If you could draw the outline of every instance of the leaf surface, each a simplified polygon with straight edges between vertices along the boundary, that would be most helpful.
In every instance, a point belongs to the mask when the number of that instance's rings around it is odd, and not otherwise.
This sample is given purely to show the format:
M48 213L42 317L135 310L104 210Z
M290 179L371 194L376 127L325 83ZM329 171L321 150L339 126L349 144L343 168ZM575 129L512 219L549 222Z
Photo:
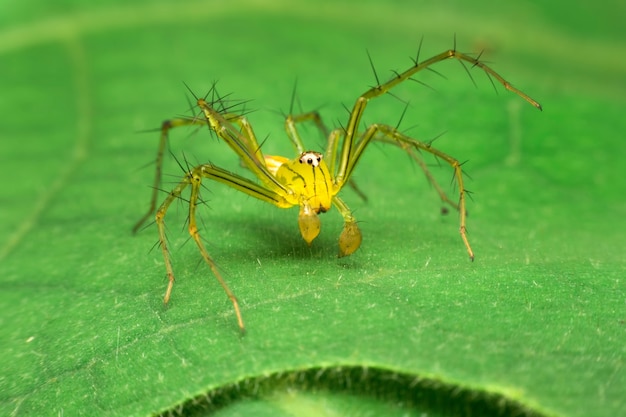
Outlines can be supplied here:
M68 1L52 2L5 2L0 13L0 115L0 173L3 179L0 216L0 415L149 415L163 412L228 415L497 415L612 416L625 414L626 290L624 281L625 183L619 157L624 154L626 47L619 2L600 4L595 18L570 3L487 7L487 2L420 7L404 2L270 2L105 2L89 5ZM479 52L502 76L544 104L543 114L491 82L475 68L471 71L476 87L457 63L444 63L418 79L432 88L410 82L369 105L363 122L397 124L408 101L400 129L448 153L463 161L472 195L468 219L469 237L477 256L471 263L459 238L456 214L441 216L439 199L417 166L401 150L375 144L366 152L354 176L368 203L347 187L341 195L355 212L365 237L361 249L349 258L336 258L341 219L334 210L324 215L321 235L309 249L298 234L296 209L280 211L220 185L207 183L201 213L203 238L241 304L248 333L240 337L230 303L186 235L186 203L174 204L168 215L168 232L177 280L168 309L161 302L167 282L154 224L134 236L129 231L147 207L159 131L143 133L167 118L191 114L183 81L200 96L217 81L220 92L248 102L249 117L266 153L293 154L282 128L296 79L296 110L318 109L330 127L344 125L355 98L376 82L367 59L367 49L382 80L408 67L424 34L421 60L450 47L455 33L459 50ZM236 157L203 129L180 129L172 134L163 187L167 192L183 175L178 165L212 162L241 173ZM427 158L435 176L450 195L455 193L449 168ZM310 148L323 150L324 140L312 127L302 129Z

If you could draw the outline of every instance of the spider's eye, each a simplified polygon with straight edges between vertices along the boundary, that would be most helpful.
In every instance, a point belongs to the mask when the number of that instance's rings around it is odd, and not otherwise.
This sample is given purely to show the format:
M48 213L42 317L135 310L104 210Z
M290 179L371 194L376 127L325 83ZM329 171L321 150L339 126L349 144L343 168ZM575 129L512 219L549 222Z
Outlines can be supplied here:
M323 156L320 153L312 151L307 151L309 152L305 152L300 156L299 161L301 163L305 163L314 167L320 166L319 165Z

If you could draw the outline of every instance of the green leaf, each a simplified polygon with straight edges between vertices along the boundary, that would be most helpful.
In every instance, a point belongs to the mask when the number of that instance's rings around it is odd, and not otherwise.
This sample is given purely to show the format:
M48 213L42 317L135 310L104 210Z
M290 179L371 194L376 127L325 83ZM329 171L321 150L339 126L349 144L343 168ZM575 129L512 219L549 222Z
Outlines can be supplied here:
M148 415L162 413L237 415L483 415L611 416L626 414L626 288L624 283L625 183L620 157L625 154L626 49L620 2L594 3L594 15L572 3L489 5L485 2L427 5L410 2L148 2L5 2L0 8L0 174L3 179L0 216L0 415ZM240 302L248 333L240 336L231 305L186 234L186 207L183 201L168 212L168 233L177 280L168 309L161 302L167 284L154 224L134 236L129 231L148 206L158 134L161 120L190 113L183 81L200 96L217 80L220 93L248 101L249 118L267 153L293 155L282 126L296 79L298 108L319 109L330 126L345 124L347 107L375 81L367 59L367 49L382 80L407 67L423 35L422 59L451 47L455 34L459 50L477 52L508 80L543 104L543 114L496 85L497 93L477 68L471 70L476 88L460 65L444 63L418 78L432 89L410 82L369 105L363 122L396 124L409 101L400 129L426 142L444 132L432 145L464 161L472 196L467 226L477 260L470 262L459 236L456 215L441 216L438 198L416 165L400 149L372 145L360 162L354 178L370 199L366 204L348 187L342 195L358 217L365 238L360 250L348 258L336 258L341 219L334 210L323 216L322 233L310 249L299 237L296 210L279 210L219 185L207 183L200 215L204 240ZM208 161L239 171L237 159L204 129L180 129L172 134L163 188L170 189L183 175L175 160L191 164ZM455 193L449 168L432 160L432 171L447 192ZM310 148L323 148L324 140L311 128L305 130Z

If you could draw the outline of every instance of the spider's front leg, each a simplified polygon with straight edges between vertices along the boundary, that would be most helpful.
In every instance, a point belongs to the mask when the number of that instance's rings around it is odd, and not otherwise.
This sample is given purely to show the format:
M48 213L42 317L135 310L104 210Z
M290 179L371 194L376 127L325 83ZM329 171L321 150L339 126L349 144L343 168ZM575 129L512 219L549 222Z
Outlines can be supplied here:
M467 237L466 224L467 211L465 206L467 190L465 189L463 173L461 163L455 158L437 149L432 147L430 143L425 143L407 136L391 126L379 124L369 126L358 142L354 150L355 159L358 160L369 143L375 140L381 141L380 137L384 138L383 143L393 143L406 151L410 156L414 156L414 151L424 151L444 161L450 165L453 171L459 194L458 203L450 203L459 210L459 220L460 224L459 231L463 242L472 261L474 260L474 254ZM350 173L354 167L353 163L347 172Z
M382 142L391 142L406 150L408 154L422 166L430 182L434 184L443 201L459 209L460 214L460 233L470 258L474 260L474 255L466 235L466 225L465 194L461 165L456 159L430 146L430 144L421 142L406 136L389 126L385 125L371 125L363 135L358 134L362 117L369 101L387 93L396 86L408 80L414 80L413 76L417 73L444 60L455 59L461 63L469 75L469 70L464 63L481 69L493 83L494 79L508 90L516 94L539 110L542 108L540 104L522 91L514 87L494 70L478 59L457 51L455 41L455 47L434 56L424 61L419 62L419 51L411 67L402 72L396 73L396 76L384 83L379 83L377 77L377 85L371 88L358 97L354 105L342 135L343 139L340 151L336 150L338 145L331 146L331 166L334 172L334 161L338 159L338 164L334 179L335 186L339 189L349 181L353 171L368 144L373 140L378 140L376 134L386 138ZM413 150L427 152L445 161L453 168L459 191L459 204L450 201L436 184Z
M155 219L159 233L159 240L166 268L168 279L168 286L164 298L164 302L166 305L169 301L175 280L170 256L167 244L164 219L168 209L173 201L180 197L183 191L191 184L191 194L189 200L189 224L188 229L191 236L197 245L202 256L211 269L214 275L226 293L233 305L239 326L243 333L245 329L237 299L222 277L215 263L207 251L203 244L198 230L196 218L196 210L203 176L207 176L207 171L211 170L212 166L202 165L194 168L186 174L182 181L172 190L157 211Z
M169 194L157 211L155 220L159 231L159 240L163 255L169 283L164 298L164 303L168 303L175 280L170 256L167 243L164 218L173 201L179 198L187 187L191 185L191 191L189 199L189 220L188 231L196 244L204 260L209 266L215 277L227 295L233 305L238 324L243 334L245 329L237 299L221 275L217 266L203 244L197 225L196 212L203 179L207 179L222 183L243 193L281 208L287 208L295 205L283 195L263 185L210 164L204 164L196 167L187 172L182 180Z

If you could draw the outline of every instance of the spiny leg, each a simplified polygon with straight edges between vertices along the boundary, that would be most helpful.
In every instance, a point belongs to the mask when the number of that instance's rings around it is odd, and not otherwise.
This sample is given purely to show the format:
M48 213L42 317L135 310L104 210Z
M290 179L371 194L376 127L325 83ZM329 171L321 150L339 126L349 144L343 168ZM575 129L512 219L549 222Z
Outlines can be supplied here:
M177 127L193 125L198 125L202 126L208 124L204 118L174 118L163 122L161 128L161 134L155 162L156 167L149 209L137 222L132 229L133 233L136 233L146 220L152 216L155 210L162 176L163 160L164 155L170 130Z
M379 135L371 140L373 140L388 143L399 147L405 151L421 168L430 184L434 187L444 205L442 207L442 213L446 215L447 211L446 204L452 207L457 211L459 210L458 204L450 199L434 177L430 171L426 163L421 156L419 151L416 152L412 146L404 142L399 142L383 135ZM432 143L432 140L426 143L430 147Z
M466 228L466 220L467 214L465 205L466 195L467 192L464 186L464 179L461 164L458 160L447 154L431 146L430 143L425 143L407 136L390 126L381 124L375 124L368 127L355 148L352 161L347 172L348 177L350 175L355 166L366 147L377 137L381 135L387 138L389 142L394 142L403 149L421 151L429 153L446 162L452 167L459 192L458 208L460 220L460 235L469 255L470 259L474 260L474 254L467 237Z
M156 166L152 192L149 209L139 220L132 229L134 234L153 213L156 207L157 198L161 182L162 174L163 159L170 130L178 127L192 125L204 126L208 124L207 118L199 117L187 117L183 118L176 118L163 121L161 128L161 134L155 162ZM241 104L241 102L229 103L225 97L219 96L214 85L207 95L212 94L212 104L219 107L225 119L230 120L234 120L240 127L245 134L242 138L251 137L251 142L256 143L252 128L245 118L241 115L232 113L232 109ZM263 157L259 150L254 152L262 161ZM187 87L192 94L194 93Z
M413 66L401 73L397 73L395 77L383 84L379 84L365 92L356 100L344 132L339 163L334 181L337 192L348 182L365 148L371 141L377 133L385 135L394 141L410 144L418 151L423 150L432 154L444 160L452 166L459 189L459 200L458 207L460 215L460 233L469 255L473 261L474 255L466 235L466 228L465 191L461 166L457 160L427 144L408 137L390 126L382 125L372 125L357 141L359 125L366 107L370 99L383 95L397 85L412 78L414 74L444 60L452 58L459 60L469 75L469 71L463 63L468 62L474 67L478 67L482 69L492 82L496 80L508 90L518 95L541 111L541 105L529 96L513 86L501 76L477 58L459 52L455 49L450 49L421 62L416 58ZM338 143L329 147L331 154L329 160L337 161ZM333 140L338 141L338 136Z
M237 299L222 277L216 264L206 249L203 243L197 227L196 213L202 181L203 178L211 179L225 184L258 199L271 203L282 208L293 206L279 194L261 185L255 183L250 180L209 164L205 164L196 167L189 171L182 180L169 194L157 211L155 220L159 231L159 240L166 268L168 279L168 286L164 298L165 305L169 302L175 279L167 243L164 218L172 202L181 197L182 192L191 184L191 194L189 200L189 232L198 247L201 254L232 303L241 332L245 332L245 328Z
M189 203L189 232L193 239L196 243L204 260L208 264L214 275L226 293L233 305L237 319L239 327L242 333L245 333L245 328L237 299L234 294L230 289L221 275L215 263L208 253L202 242L197 226L196 217L196 208L202 181L202 167L199 173L197 169L192 171L190 176L192 188Z
M196 100L198 106L203 111L204 119L209 127L222 139L224 139L215 129L211 121L215 122L215 118L209 114L220 115L220 120L215 123L215 125L229 126L233 132L232 126L237 125L240 133L236 139L245 148L256 166L264 164L264 157L252 127L247 118L245 108L239 108L247 102L245 101L229 99L230 94L222 96L217 91L216 84L214 84L204 98L199 98L189 89ZM240 160L243 167L248 167L249 161ZM210 101L207 101L209 94L211 97Z
M401 73L397 73L395 77L385 83L373 87L361 95L355 103L345 130L344 140L341 152L340 164L337 172L336 181L340 186L349 179L350 164L352 165L354 142L358 134L358 130L361 119L369 100L385 94L394 87L403 82L410 79L415 74L439 62L452 58L456 59L462 63L467 62L473 67L480 67L491 80L495 79L508 90L516 94L538 109L542 109L540 104L525 93L513 86L496 72L477 58L472 57L466 54L459 52L454 48L441 53L421 62L416 58L413 66ZM465 69L469 74L467 67L463 65Z
M315 111L305 113L296 115L290 113L285 120L285 129L290 140L298 153L302 153L306 151L296 125L301 123L312 122L323 135L326 139L329 135L328 129L323 122L319 112Z
M294 114L294 107L297 100L296 90L297 88L297 81L296 82L292 91L289 113L285 118L285 129L289 138L294 146L297 153L300 154L306 151L302 140L296 126L299 124L311 121L322 134L324 138L327 138L329 134L329 130L324 123L319 112L315 110L304 113Z
M260 149L257 145L256 151L250 148L252 141L256 142L254 136L247 137L242 134L235 125L227 119L206 100L200 98L197 103L204 114L208 125L239 157L246 168L253 172L255 176L274 192L284 195L293 195L293 191L288 188L274 177L266 165L264 159L259 159L256 152L260 153Z
M168 195L159 208L156 213L155 220L159 233L159 241L167 273L168 285L164 298L164 304L168 304L175 280L169 252L167 242L164 219L168 209L172 203L174 201L179 198L183 192L191 182L191 177L188 173L184 178Z
M211 269L214 275L226 293L233 305L240 329L245 333L245 329L237 299L222 277L215 263L206 250L200 238L196 221L196 210L201 182L201 167L197 167L187 173L181 182L168 196L156 213L156 222L158 227L160 244L165 262L168 278L168 286L163 300L166 305L169 301L175 280L169 252L167 246L166 239L164 218L171 203L178 198L187 186L191 184L191 194L189 202L189 232L196 243L200 251L203 258Z
M263 163L260 161L264 161L264 156L253 129L247 118L243 115L240 115L227 113L222 115L224 119L236 124L240 127L241 134L239 139L247 148L250 153L258 163Z
M336 173L337 165L337 159L338 147L341 139L345 132L343 129L335 129L328 134L327 146L325 152L325 156L330 172L334 174Z

